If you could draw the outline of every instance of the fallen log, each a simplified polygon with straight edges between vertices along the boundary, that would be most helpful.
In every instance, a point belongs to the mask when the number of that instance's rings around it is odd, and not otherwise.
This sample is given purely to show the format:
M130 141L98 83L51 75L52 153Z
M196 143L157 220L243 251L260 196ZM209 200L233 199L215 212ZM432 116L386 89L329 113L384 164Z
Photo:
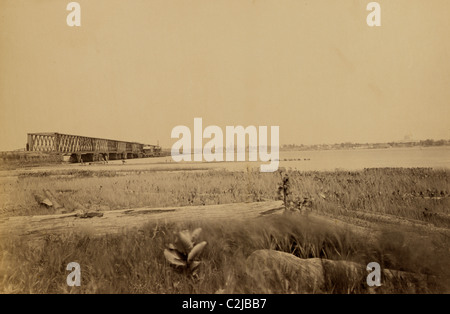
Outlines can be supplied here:
M280 200L269 202L238 203L202 206L169 207L165 208L143 208L116 210L97 212L89 212L84 209L79 211L66 214L10 217L0 218L0 238L17 237L24 237L28 239L41 239L48 234L67 234L81 231L94 236L118 233L127 229L138 228L147 223L154 222L183 222L204 220L239 219L253 218L271 214L281 214L283 211Z
M53 204L48 197L47 197L43 194L36 193L35 195L34 193L34 197L36 201L40 206L44 206L48 208L54 207L53 206Z
M51 202L53 206L54 209L58 211L63 209L63 206L60 205L53 193L49 190L44 190L44 193Z
M351 287L358 292L366 290L369 293L377 292L390 293L400 292L419 293L427 290L427 285L436 279L427 275L387 269L381 270L381 287L369 287L366 280L369 273L365 268L368 266L345 260L338 261L318 258L301 259L289 253L272 250L256 250L246 259L246 273L254 279L255 283L264 286L271 286L275 287L288 284L292 291L304 293L319 293L330 292L334 287L339 286Z

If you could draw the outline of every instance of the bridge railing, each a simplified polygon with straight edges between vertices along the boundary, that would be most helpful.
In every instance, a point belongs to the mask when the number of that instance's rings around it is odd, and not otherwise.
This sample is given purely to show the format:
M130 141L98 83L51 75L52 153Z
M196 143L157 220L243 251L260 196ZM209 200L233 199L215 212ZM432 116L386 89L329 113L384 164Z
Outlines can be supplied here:
M27 151L46 152L69 153L79 153L81 152L86 153L90 152L95 153L131 153L138 154L143 152L144 145L139 143L119 141L106 139L86 137L82 136L56 133L28 133Z

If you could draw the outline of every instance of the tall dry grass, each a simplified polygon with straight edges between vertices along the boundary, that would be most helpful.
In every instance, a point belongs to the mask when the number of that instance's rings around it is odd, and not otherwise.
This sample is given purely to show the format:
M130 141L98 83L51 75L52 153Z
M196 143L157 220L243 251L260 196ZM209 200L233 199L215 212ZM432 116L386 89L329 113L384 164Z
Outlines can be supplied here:
M400 240L392 242L389 238L380 239L377 243L369 244L362 238L355 238L344 231L326 229L320 226L308 224L297 216L264 217L248 221L202 222L179 224L149 224L141 229L120 234L94 238L83 234L48 237L44 245L35 247L26 242L9 239L1 244L0 291L4 293L213 293L222 289L228 293L301 293L295 283L283 281L273 282L256 281L246 274L246 258L256 249L273 249L291 253L302 258L320 257L336 260L349 260L365 265L373 261L379 262L382 267L437 276L438 280L420 292L449 292L448 252L426 245L418 245L414 247L404 247ZM164 248L174 240L174 231L198 227L203 229L200 241L206 240L208 244L202 257L202 264L197 277L191 277L177 272L168 265L163 254ZM368 293L365 281L351 282L339 274L328 273L329 283L323 293ZM78 262L81 267L81 287L67 287L66 277L70 273L65 268L69 262ZM379 293L394 293L411 292L406 282L398 282L392 290L377 289Z
M397 229L394 224L384 232L382 237L374 243L345 232L306 223L295 216L269 216L249 221L202 222L179 224L147 225L140 230L94 238L86 234L49 235L43 245L36 246L19 239L1 239L0 244L0 292L31 293L211 293L222 289L230 293L302 293L295 284L280 280L269 284L251 279L245 272L245 259L256 249L273 249L291 253L302 258L316 257L337 260L347 260L364 264L377 260L383 267L435 276L439 280L421 292L449 292L449 239L443 235L412 245L406 245L409 235ZM110 171L95 172L74 170L42 172L0 179L0 206L3 218L16 215L32 215L53 213L55 209L39 207L33 195L48 189L67 212L82 208L93 210L109 210L147 206L154 207L213 204L278 199L277 188L281 178L278 173L207 171L198 172ZM425 169L373 169L353 172L289 172L292 196L312 199L312 211L350 215L355 212L386 214L425 221L436 226L449 227L448 220L431 218L423 215L424 208L449 216L449 171ZM163 257L163 249L174 240L172 232L187 228L192 230L197 227L203 228L202 236L208 243L203 256L203 263L197 279L173 272ZM349 283L342 275L330 273L325 293L367 293L367 287L363 284ZM82 269L82 286L70 288L66 284L68 262L79 262ZM407 284L400 282L395 286L395 291L376 290L380 292L411 292Z
M17 178L1 178L0 191L0 215L4 216L54 213L52 209L43 208L36 202L34 195L48 189L67 212L83 208L93 210L109 210L142 207L156 207L198 205L206 205L279 199L277 189L280 178L278 173L209 171L196 172L112 171L92 172L84 170L72 170L34 173L21 175ZM352 211L394 215L434 223L439 226L450 226L450 219L433 220L423 215L424 209L450 216L450 189L449 170L416 169L377 169L349 172L340 171L332 172L309 172L289 171L291 186L292 198L299 197L313 199L314 209L318 211L346 214Z

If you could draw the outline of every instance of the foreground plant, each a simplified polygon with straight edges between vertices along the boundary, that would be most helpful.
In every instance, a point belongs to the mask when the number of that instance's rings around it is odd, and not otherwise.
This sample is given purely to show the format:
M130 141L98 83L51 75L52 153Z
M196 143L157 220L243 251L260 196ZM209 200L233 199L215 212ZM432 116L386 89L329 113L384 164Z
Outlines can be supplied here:
M173 243L169 244L168 249L164 249L164 255L169 264L179 270L186 272L195 273L201 263L198 259L201 254L207 243L206 241L201 242L196 244L196 242L202 230L201 228L196 228L192 233L188 230L184 230L177 233L174 245Z

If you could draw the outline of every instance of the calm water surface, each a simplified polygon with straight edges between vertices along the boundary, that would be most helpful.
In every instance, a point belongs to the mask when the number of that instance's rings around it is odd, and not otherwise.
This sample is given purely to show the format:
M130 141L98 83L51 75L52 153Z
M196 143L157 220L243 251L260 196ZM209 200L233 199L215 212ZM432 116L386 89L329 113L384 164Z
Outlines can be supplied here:
M280 152L280 164L282 167L293 168L301 170L333 170L337 169L352 170L357 170L366 168L389 167L421 167L444 168L450 169L450 147L435 147L425 148L416 147L412 148L369 149L317 151L289 152ZM288 161L288 160L301 158L301 161L297 160Z
M450 147L415 147L411 148L366 149L336 150L300 151L284 151L280 152L280 162L279 167L283 167L287 169L311 171L350 170L360 170L366 168L393 167L429 167L439 169L443 168L450 169ZM200 167L205 168L224 168L228 170L236 171L259 168L260 162L186 162L178 163L172 162L170 156L163 158L156 158L152 162L165 160L167 162L194 168Z
M314 171L355 170L360 170L366 168L391 167L425 167L450 169L450 147L431 147L425 148L416 147L410 148L370 149L340 150L302 151L280 151L280 162L279 167L283 167L289 170ZM104 170L145 170L149 169L167 171L218 169L225 169L231 171L259 171L260 162L174 162L170 156L167 157L128 159L124 165L120 160L110 161L108 165L87 165L73 164L59 165L57 169ZM27 170L29 172L56 169L56 167L38 167ZM9 175L9 171L1 171L0 175Z

